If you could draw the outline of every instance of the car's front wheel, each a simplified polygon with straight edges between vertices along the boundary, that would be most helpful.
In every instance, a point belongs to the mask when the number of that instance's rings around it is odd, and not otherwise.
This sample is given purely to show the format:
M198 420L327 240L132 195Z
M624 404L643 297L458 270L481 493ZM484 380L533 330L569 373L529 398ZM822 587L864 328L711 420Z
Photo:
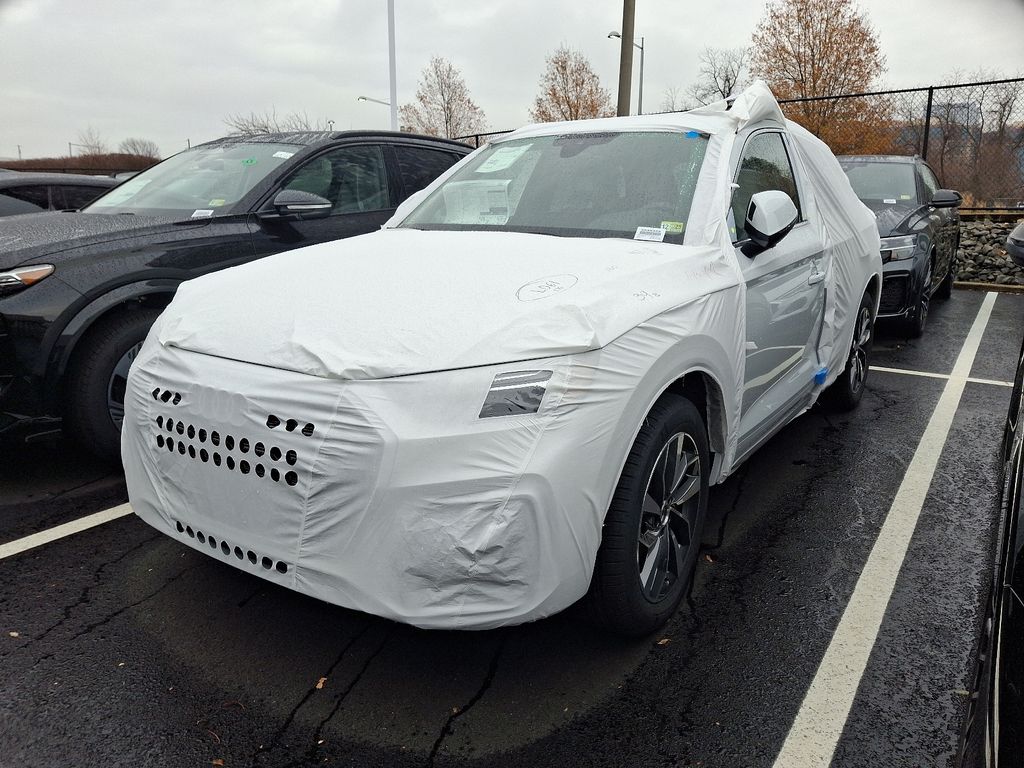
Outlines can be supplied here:
M124 403L128 371L158 313L154 310L137 309L100 321L87 335L76 350L67 384L67 406L65 417L70 434L87 449L101 458L115 460L120 457L120 434L124 413Z
M645 420L627 458L605 520L602 539L584 608L592 622L617 633L634 637L649 634L665 624L678 607L689 586L696 563L707 506L710 463L706 429L699 411L686 397L668 393L657 402Z
M931 296L931 288L933 273L933 260L929 259L925 267L925 272L916 301L906 322L907 333L912 338L920 338L924 332L929 312Z

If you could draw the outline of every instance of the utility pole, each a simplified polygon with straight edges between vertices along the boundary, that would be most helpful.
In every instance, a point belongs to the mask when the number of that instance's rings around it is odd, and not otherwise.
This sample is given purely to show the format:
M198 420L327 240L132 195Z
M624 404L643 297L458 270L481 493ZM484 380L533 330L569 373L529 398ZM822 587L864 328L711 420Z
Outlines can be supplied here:
M399 131L398 120L397 89L396 74L396 56L395 33L394 0L387 0L388 24L389 52L390 96L390 113L391 131Z
M632 68L635 0L623 0L623 18L621 30L621 40L617 111L617 115L625 116L630 114L630 91L632 72Z
M22 159L22 152L21 145L19 144L17 145L18 153L18 158L20 162Z

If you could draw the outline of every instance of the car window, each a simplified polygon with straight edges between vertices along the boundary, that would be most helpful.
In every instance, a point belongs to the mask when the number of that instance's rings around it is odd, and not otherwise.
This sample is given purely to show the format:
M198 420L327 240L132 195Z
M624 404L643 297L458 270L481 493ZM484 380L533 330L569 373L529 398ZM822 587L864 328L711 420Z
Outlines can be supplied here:
M106 188L102 187L78 185L53 186L52 190L54 207L61 209L78 209L88 204L105 192Z
M49 185L41 184L38 185L11 186L4 189L2 193L11 198L32 204L43 210L49 210Z
M405 194L409 195L424 188L462 157L453 153L419 147L405 146L400 145L395 147L398 164L405 188Z
M698 177L708 144L708 136L697 131L603 132L575 132L502 140L482 150L450 176L401 222L400 226L420 229L512 231L575 237L647 239L682 244Z
M927 194L926 196L928 201L932 200L936 192L940 187L935 175L927 165L922 165L920 166L922 178Z
M46 209L32 203L12 197L7 194L7 190L0 190L0 216L7 216L21 214L41 212Z
M761 191L778 190L787 193L797 208L801 220L802 210L792 167L781 134L774 132L758 134L749 139L744 148L735 182L738 186L733 193L731 215L734 221L734 242L746 239L744 224L751 197Z
M912 162L908 162L844 160L841 164L857 197L872 207L901 204L918 205L918 196Z
M331 201L333 205L332 214L339 214L381 210L392 207L382 149L378 146L355 146L336 149L314 158L299 168L285 184L284 189L305 191L318 195Z

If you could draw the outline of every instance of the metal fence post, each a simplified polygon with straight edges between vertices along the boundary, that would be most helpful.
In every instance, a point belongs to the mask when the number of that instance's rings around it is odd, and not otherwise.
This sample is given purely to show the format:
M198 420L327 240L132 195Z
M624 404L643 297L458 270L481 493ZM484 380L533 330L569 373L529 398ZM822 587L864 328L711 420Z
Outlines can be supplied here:
M934 87L929 87L928 90L922 145L922 159L927 161L932 110L933 101Z

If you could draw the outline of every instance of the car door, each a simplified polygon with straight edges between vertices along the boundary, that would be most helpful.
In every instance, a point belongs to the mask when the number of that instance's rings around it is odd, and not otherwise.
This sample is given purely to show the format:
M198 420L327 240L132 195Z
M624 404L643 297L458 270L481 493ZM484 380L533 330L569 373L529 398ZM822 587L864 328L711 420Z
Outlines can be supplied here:
M827 264L823 244L809 217L815 216L809 195L800 196L800 179L795 170L782 131L764 130L751 134L744 143L737 162L730 217L736 254L746 283L746 343L739 453L742 458L805 406L810 398L818 365L817 348L824 309ZM751 196L766 190L781 190L789 195L800 213L795 227L774 247L753 255L743 225Z
M940 185L934 173L927 164L921 163L919 167L923 189L923 209L931 222L936 249L936 263L933 270L932 281L933 288L943 280L947 273L955 252L959 226L959 213L957 208L936 208L929 205Z
M337 147L315 155L297 168L268 197L260 211L273 212L272 198L283 189L299 190L316 194L331 201L332 209L327 217L307 220L286 220L256 216L254 237L258 256L376 231L392 215L397 204L395 185L389 177L384 145L370 143Z

